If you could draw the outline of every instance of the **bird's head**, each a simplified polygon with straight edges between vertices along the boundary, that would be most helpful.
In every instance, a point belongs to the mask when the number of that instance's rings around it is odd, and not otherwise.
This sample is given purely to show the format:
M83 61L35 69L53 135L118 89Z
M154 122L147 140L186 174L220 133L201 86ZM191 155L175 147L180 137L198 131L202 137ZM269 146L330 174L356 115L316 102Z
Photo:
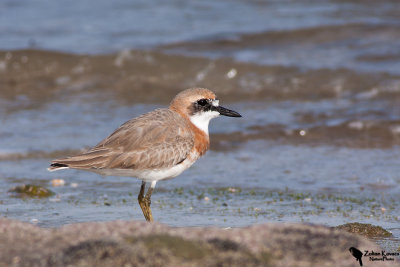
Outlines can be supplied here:
M234 117L241 117L241 115L237 112L223 107L219 105L219 101L216 96L213 92L207 89L203 88L191 88L183 91L176 96L172 101L170 105L170 109L175 111L179 113L183 116L187 118L198 128L208 134L208 125L210 120L217 117L221 115L225 116Z

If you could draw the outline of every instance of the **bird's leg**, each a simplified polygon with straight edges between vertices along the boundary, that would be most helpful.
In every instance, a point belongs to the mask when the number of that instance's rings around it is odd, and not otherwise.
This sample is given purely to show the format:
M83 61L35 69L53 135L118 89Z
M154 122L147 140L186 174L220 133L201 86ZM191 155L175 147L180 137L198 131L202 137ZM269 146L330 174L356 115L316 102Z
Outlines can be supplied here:
M153 189L153 188L151 185L147 192L144 198L145 198L145 202L147 205L147 216L145 215L147 221L151 222L153 221L152 212L150 207L151 203L151 196Z
M151 203L151 195L154 188L156 184L156 181L153 181L145 196L144 195L145 186L146 182L142 181L142 183L140 191L138 197L138 201L141 208L146 221L152 222L153 220L151 209L150 207Z
M146 182L144 181L142 181L141 188L138 197L138 201L141 208L144 216L146 220L147 221L151 221L149 214L150 207L150 203L147 203L144 194Z

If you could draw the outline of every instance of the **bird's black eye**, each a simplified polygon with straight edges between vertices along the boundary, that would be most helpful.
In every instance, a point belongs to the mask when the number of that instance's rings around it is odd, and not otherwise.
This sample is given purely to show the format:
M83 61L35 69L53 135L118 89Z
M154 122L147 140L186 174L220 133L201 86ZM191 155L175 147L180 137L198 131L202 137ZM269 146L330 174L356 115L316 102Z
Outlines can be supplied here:
M205 99L201 99L197 101L197 104L201 105L199 106L204 106L209 102Z

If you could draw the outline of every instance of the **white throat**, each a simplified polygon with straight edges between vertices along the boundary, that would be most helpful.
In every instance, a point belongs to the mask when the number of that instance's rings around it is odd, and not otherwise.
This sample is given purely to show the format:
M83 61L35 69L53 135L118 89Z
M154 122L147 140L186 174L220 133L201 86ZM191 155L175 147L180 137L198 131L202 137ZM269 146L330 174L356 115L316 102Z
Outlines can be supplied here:
M219 116L220 115L219 112L215 111L208 111L206 112L200 112L190 117L191 122L199 129L206 133L208 136L208 127L210 120Z

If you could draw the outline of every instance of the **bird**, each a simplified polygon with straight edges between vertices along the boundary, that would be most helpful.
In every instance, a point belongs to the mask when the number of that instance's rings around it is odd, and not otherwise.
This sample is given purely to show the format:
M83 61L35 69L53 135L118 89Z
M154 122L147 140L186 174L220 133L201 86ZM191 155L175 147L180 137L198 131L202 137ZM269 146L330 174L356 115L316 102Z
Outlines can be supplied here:
M158 181L174 178L190 167L197 160L207 152L210 142L208 128L210 120L221 115L231 117L242 117L238 112L219 106L219 100L211 90L204 88L191 88L182 91L173 98L168 108L159 108L128 121L123 124L107 137L92 148L85 152L77 155L51 161L48 171L54 171L66 169L74 169L94 172L106 176L118 176L135 177L142 181L138 197L138 201L146 221L153 222L151 207L151 195ZM145 195L146 183L150 184Z
M361 251L354 247L350 247L349 250L352 255L356 258L356 261L358 261L361 267L362 265L363 267L362 259L361 259L363 255L363 253Z

